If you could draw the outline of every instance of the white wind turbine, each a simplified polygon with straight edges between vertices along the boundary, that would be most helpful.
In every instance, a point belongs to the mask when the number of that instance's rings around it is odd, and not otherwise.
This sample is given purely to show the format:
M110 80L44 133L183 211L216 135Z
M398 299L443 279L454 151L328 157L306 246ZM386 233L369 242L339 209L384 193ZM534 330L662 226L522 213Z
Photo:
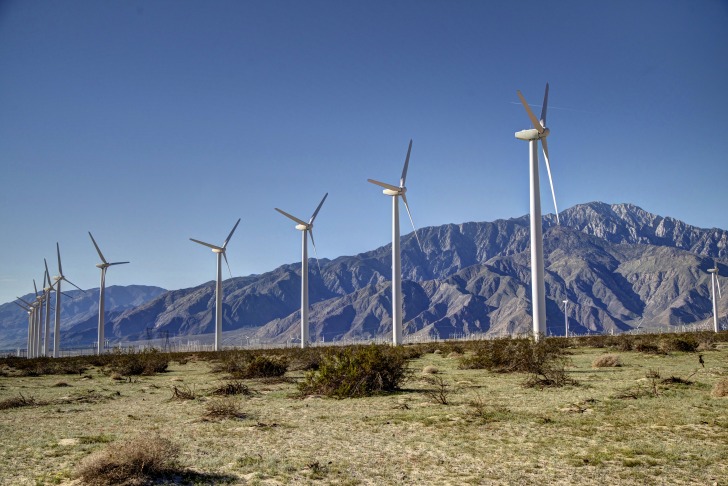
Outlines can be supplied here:
M49 356L50 329L50 309L51 305L50 298L50 293L53 289L53 285L51 282L51 278L48 269L47 263L44 257L45 272L44 273L44 286L43 291L45 302L45 325L44 348L43 350L44 356Z
M546 118L549 86L547 82L540 120L536 118L520 91L517 93L532 123L535 128L520 131L515 133L515 137L529 142L530 164L530 233L531 255L532 305L533 332L536 340L546 332L546 319L543 244L538 165L538 141L541 141L558 223L559 218L551 172L546 138L550 132L546 125Z
M719 273L717 262L714 262L715 267L707 270L711 275L712 300L713 312L714 330L716 333L719 332L718 316L718 299L722 299L720 286L718 277ZM716 297L716 288L717 286L718 298L717 300Z
M392 197L393 204L392 209L392 309L393 331L393 345L396 346L402 344L402 311L401 273L399 210L398 200L400 196L404 203L416 237L420 250L421 247L406 196L407 189L405 185L412 144L412 140L410 140L406 158L401 177L399 187L371 179L368 179L369 182L384 188L383 193L388 196Z
M317 207L310 219L307 223L300 219L278 208L274 208L278 212L297 223L295 227L297 230L302 231L302 250L301 291L301 348L307 347L309 340L309 313L308 278L308 263L307 240L307 232L310 236L315 254L316 250L313 234L313 223L328 194L326 193Z
M25 301L18 297L16 298L24 303L22 304L16 301L13 301L16 305L24 310L28 313L28 335L26 351L26 358L31 358L31 339L32 329L33 311L31 306Z
M35 280L34 278L33 281L34 289L36 297L37 320L35 342L37 356L46 356L43 352L43 346L42 337L44 333L44 314L43 310L44 308L45 294L39 294Z
M225 240L222 246L218 246L191 238L189 240L202 245L211 248L213 253L217 254L217 269L216 292L216 308L215 331L215 339L214 350L217 351L221 349L222 327L222 258L224 258L232 279L232 276L226 254L226 247L240 221L239 218L228 236Z
M96 250L103 263L95 264L101 271L99 299L98 337L97 348L97 354L102 354L104 347L104 315L105 293L105 277L108 267L116 265L126 264L130 262L116 262L110 263L106 260L91 233L89 231L89 235Z
M53 278L56 282L56 295L55 314L54 337L54 344L53 357L55 358L59 357L60 336L61 304L61 282L64 280L84 293L85 291L67 279L63 273L62 269L59 245L57 242L57 249L58 267L59 275Z

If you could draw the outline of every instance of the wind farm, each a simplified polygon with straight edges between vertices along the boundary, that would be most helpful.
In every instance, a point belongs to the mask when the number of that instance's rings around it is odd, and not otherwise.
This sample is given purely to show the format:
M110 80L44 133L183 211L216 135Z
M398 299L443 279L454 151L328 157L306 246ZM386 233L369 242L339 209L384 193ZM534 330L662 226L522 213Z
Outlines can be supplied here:
M728 107L723 46L728 44L728 11L722 2L525 3L487 2L183 2L88 2L67 5L43 1L2 3L0 18L0 405L0 484L587 484L720 484L726 475L725 402L728 397L728 300L722 298L728 263L728 211L720 184L728 175L719 135Z

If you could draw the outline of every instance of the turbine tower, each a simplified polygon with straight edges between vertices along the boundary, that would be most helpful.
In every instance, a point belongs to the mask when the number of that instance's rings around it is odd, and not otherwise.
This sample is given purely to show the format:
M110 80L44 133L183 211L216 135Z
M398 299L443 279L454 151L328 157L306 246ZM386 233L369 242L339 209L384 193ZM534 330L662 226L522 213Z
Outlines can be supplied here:
M714 331L719 333L718 314L718 299L722 299L720 285L718 280L719 272L717 262L714 262L715 266L707 271L711 274L712 301L713 311ZM716 288L717 286L718 298L717 300L716 297Z
M117 262L109 263L104 257L100 249L89 230L89 235L99 256L103 263L96 264L96 267L101 270L101 274L99 298L98 338L97 349L97 355L103 354L104 346L104 314L105 292L105 277L108 267L115 265L126 264L130 262Z
M44 299L44 295L38 293L37 286L34 278L33 280L34 288L36 299L36 304L37 320L35 340L36 354L38 356L46 356L43 354L42 337L44 333L44 315L43 311Z
M86 292L66 278L62 270L60 251L58 242L57 244L57 249L58 267L59 275L53 278L56 282L56 299L55 314L54 337L54 344L53 357L55 358L59 357L60 335L61 305L61 282L64 280L70 284L83 292Z
M410 140L408 149L402 173L399 187L371 179L367 181L384 188L383 194L392 197L392 302L393 338L393 345L397 346L402 344L403 332L403 315L401 284L401 266L400 243L399 210L399 197L401 197L405 206L414 231L415 236L418 242L418 246L421 247L406 196L407 189L405 185L412 144L412 140Z
M274 208L278 212L297 223L295 227L297 230L302 231L302 250L301 291L301 348L307 347L309 340L309 306L308 283L308 263L307 240L307 234L310 235L315 254L316 250L313 234L313 223L328 194L326 193L317 207L310 219L307 223L278 208Z
M50 310L51 304L50 297L50 293L53 289L53 287L45 258L44 259L45 270L44 275L44 286L43 291L45 302L45 331L43 353L44 356L49 356L50 328Z
M515 133L515 138L529 142L530 164L530 233L531 255L532 307L533 330L535 340L546 333L546 319L543 244L538 165L538 141L541 141L544 157L549 179L558 224L560 223L551 173L546 138L550 132L546 125L546 118L549 86L547 82L540 120L536 118L520 91L517 93L532 123L535 128L520 131Z
M24 304L15 303L19 306L25 309L28 313L29 318L28 329L27 347L27 351L26 358L34 358L34 342L35 322L36 316L35 307L34 303L29 302L19 297L15 297Z
M16 305L24 310L28 313L28 337L26 349L26 358L30 358L30 339L32 322L32 312L31 308L24 304L21 304L16 301L13 301ZM17 299L22 300L18 297Z
M221 349L222 327L222 258L224 258L232 279L232 276L226 254L226 247L240 221L239 218L228 236L225 240L222 246L217 246L191 238L189 240L202 245L211 248L213 253L217 254L217 269L216 292L216 307L215 330L215 339L214 350L217 351Z

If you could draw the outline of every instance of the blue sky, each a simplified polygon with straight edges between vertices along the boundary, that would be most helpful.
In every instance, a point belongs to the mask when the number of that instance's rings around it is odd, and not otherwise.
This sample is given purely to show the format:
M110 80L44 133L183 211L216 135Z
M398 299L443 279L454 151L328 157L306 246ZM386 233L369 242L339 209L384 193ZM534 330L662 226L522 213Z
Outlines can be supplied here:
M194 286L215 278L215 256L187 238L221 243L239 217L243 219L227 250L234 276L265 272L285 263L300 261L300 235L274 206L307 220L325 191L329 193L314 230L320 258L355 254L390 243L391 203L367 178L397 183L410 137L414 140L408 180L408 197L417 227L522 216L528 212L528 144L514 138L514 132L531 126L515 92L519 88L538 113L545 83L550 82L549 147L559 209L594 200L634 203L649 211L678 218L696 226L728 228L725 189L728 167L724 141L728 103L728 1L509 2L505 1L269 1L29 2L4 0L0 10L0 303L32 290L32 278L41 281L44 256L55 275L55 242L60 242L66 276L84 289L98 286L97 256L86 232L91 230L109 261L131 260L132 264L110 269L106 285L149 284L171 289ZM554 211L542 165L543 212ZM403 212L402 234L412 231Z

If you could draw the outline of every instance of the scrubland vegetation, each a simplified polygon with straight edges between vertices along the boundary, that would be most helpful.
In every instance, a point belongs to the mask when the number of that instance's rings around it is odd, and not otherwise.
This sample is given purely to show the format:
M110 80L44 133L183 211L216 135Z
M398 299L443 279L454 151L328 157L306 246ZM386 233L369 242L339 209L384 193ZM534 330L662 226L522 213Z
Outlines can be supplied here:
M55 359L0 359L0 484L606 484L721 484L728 472L728 333L684 334L530 339L432 343L405 347L369 346L174 354L155 352Z

